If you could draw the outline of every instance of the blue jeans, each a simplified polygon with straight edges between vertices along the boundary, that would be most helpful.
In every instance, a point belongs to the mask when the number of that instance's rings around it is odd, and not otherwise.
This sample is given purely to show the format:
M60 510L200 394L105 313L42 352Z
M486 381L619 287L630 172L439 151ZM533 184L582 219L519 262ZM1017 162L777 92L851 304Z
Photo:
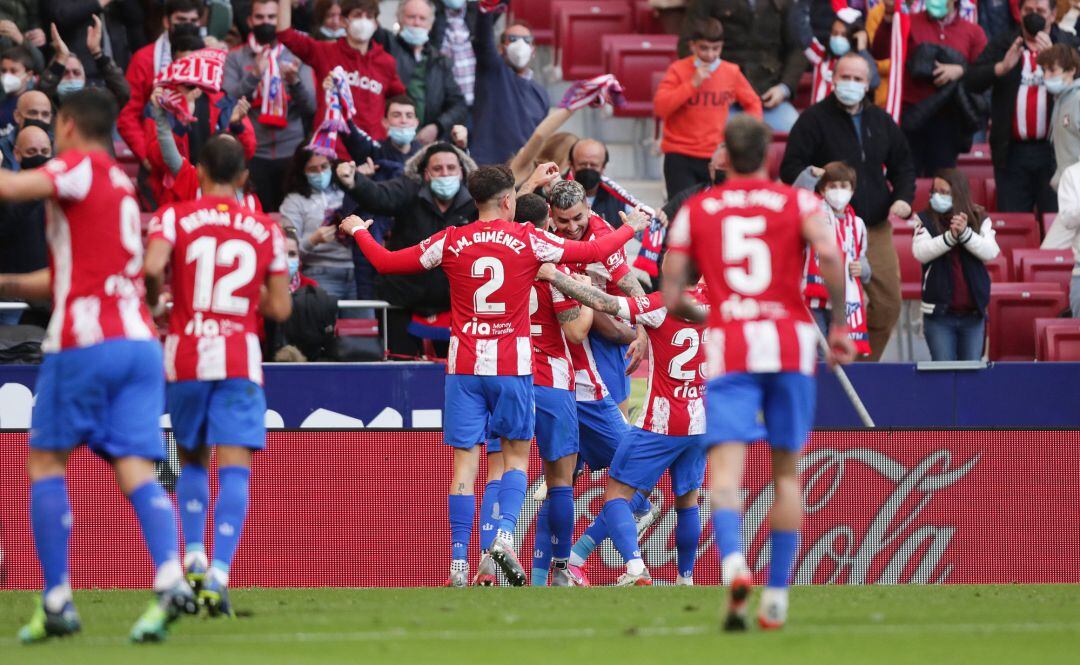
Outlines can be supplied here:
M933 361L969 361L982 359L984 345L985 319L981 314L945 314L924 316L924 328L925 336Z
M763 121L774 131L788 133L798 119L799 115L798 111L788 100L771 109L763 109ZM730 108L730 113L734 114L743 112L741 106L737 104L732 104Z

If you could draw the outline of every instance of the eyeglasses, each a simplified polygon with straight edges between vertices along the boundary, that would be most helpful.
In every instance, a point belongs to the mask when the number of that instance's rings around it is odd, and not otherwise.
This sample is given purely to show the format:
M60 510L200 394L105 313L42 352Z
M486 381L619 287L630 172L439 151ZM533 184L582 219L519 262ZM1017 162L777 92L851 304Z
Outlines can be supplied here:
M534 37L530 35L508 35L503 39L508 43L512 43L518 41L523 41L528 44L532 44L534 41Z

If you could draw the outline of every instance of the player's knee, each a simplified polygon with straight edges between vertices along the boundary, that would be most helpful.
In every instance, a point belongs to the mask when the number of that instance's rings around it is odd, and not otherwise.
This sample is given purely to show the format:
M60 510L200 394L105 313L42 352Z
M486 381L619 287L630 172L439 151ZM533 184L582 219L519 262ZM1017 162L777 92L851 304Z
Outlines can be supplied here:
M204 466L209 466L211 454L210 448L206 446L201 446L197 448L189 450L177 445L177 450L178 456L182 464L192 464Z
M607 487L605 493L605 500L610 501L616 499L621 499L628 500L632 499L637 490L632 487L612 478L609 476Z
M725 509L741 509L741 503L738 487L733 485L719 484L714 483L711 489L712 504L714 508Z
M250 468L252 460L252 450L248 448L240 446L219 446L217 453L219 466L235 466ZM209 460L209 453L207 452L205 465Z
M692 508L698 504L699 495L698 490L693 490L685 494L678 496L675 503L676 509L681 509Z
M32 449L27 460L27 470L31 483L47 478L65 475L68 453L64 451L45 451Z
M156 480L156 476L153 462L147 459L132 457L124 457L113 461L114 472L120 489L126 496L130 496L137 489L147 483Z

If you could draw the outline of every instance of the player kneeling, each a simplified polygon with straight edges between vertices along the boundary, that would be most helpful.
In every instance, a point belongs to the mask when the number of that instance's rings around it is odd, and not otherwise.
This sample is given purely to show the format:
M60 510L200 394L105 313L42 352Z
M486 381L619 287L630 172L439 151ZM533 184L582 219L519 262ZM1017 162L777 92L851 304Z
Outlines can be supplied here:
M198 171L203 198L162 208L152 220L145 264L148 303L156 307L167 264L171 264L173 306L165 346L166 398L182 466L176 489L185 543L184 569L189 582L198 589L199 600L211 615L233 615L227 592L231 562L240 538L247 511L252 453L265 447L265 399L262 387L260 315L283 322L292 312L283 232L274 221L241 205L234 194L242 189L248 176L242 146L230 137L210 138L200 151ZM213 447L217 449L219 491L214 510L214 558L209 566L204 542L209 496L208 470Z

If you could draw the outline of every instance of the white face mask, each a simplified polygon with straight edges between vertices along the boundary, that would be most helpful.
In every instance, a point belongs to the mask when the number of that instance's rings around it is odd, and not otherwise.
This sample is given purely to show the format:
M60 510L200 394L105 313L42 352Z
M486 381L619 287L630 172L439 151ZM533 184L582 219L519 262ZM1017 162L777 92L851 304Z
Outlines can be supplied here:
M834 188L826 189L824 195L825 200L834 211L843 211L849 203L853 195L853 190L845 187L843 188Z
M507 59L512 66L518 69L524 69L528 64L532 55L532 46L521 39L510 43L506 48Z
M370 40L377 28L375 21L366 17L351 20L348 25L348 34L353 40L361 42L366 42Z
M23 84L23 79L16 75L9 73L4 73L0 78L0 84L2 84L3 91L7 94L12 94L19 90Z

